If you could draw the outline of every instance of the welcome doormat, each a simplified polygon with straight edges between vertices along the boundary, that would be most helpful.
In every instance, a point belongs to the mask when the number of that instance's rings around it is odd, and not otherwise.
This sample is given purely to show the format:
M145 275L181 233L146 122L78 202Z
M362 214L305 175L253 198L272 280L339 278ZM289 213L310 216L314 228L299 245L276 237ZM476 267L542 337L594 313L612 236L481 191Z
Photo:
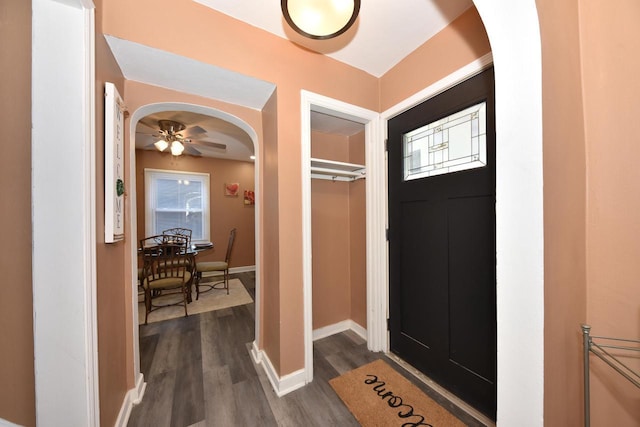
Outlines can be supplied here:
M443 427L464 427L465 424L425 394L408 380L392 368L384 360L378 360L348 372L329 381L330 384L360 424L364 427L415 427L420 426Z
M196 293L194 288L193 292L193 301L187 305L188 315L201 313L247 304L253 302L253 300L239 279L234 278L229 280L229 294L223 289L212 289L206 292L200 293L199 299L195 301ZM148 323L151 323L175 318L184 317L184 306L170 306L158 309L150 313L148 319ZM180 294L173 294L153 299L155 304L161 304L172 303L183 298ZM145 310L143 301L138 308L139 320L139 324L144 324ZM162 298L166 298L165 302Z

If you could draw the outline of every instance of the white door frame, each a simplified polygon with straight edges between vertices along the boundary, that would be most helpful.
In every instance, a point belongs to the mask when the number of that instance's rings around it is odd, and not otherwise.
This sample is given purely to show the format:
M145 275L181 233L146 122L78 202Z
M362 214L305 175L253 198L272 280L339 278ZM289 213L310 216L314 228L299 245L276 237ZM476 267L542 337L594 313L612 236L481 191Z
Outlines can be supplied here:
M540 28L535 0L474 0L489 37L494 61L496 106L496 239L497 261L497 425L541 426L544 418L544 252L542 126L542 73Z
M367 277L367 338L369 350L381 351L386 337L386 320L383 334L381 332L380 318L374 315L382 308L383 300L379 298L381 289L386 285L384 270L386 256L385 247L378 243L384 242L385 220L384 215L376 215L386 196L377 190L384 181L384 169L379 166L384 164L384 148L378 135L379 125L379 113L304 90L301 93L301 164L303 228L302 232L303 248L303 295L304 317L304 380L307 384L313 380L313 336L312 313L312 261L311 192L311 111L320 112L364 124L365 130L366 201Z
M32 214L33 234L32 264L33 286L35 401L36 423L43 426L66 425L98 426L100 422L99 408L96 293L95 128L95 24L94 6L92 0L32 0ZM63 395L64 405L59 404Z

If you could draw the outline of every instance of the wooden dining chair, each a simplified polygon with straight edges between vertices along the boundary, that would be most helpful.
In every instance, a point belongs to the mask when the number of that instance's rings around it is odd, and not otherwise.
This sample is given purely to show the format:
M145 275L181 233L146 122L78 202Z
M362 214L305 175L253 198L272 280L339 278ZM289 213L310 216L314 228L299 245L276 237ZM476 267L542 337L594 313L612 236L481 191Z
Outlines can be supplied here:
M145 324L147 324L149 313L160 308L177 305L184 306L185 316L188 316L187 306L188 300L188 289L187 284L191 278L191 264L190 255L187 250L186 237L175 239L161 235L145 238L140 241L140 249L142 253L143 264L141 281L144 292L145 314ZM153 303L161 297L165 299L165 303ZM177 295L173 300L166 301L169 295Z
M196 262L195 276L196 300L198 300L201 286L207 287L206 291L213 289L218 285L222 283L227 294L229 294L229 264L236 233L236 229L234 227L230 232L226 253L224 261L208 261ZM219 282L202 284L200 282L203 272L223 272L223 281Z
M192 236L192 230L187 228L178 227L174 227L174 228L167 229L162 231L163 236L164 235L172 235L183 236L187 238L187 244L190 248L191 244Z

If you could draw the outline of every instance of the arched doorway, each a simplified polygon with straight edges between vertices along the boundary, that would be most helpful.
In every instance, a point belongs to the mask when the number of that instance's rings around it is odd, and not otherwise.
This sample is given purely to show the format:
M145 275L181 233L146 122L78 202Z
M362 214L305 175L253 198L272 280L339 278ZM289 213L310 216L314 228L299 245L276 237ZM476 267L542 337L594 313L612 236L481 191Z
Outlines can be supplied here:
M194 104L171 102L165 102L145 105L139 108L131 115L129 131L130 151L129 155L130 161L129 177L131 191L130 200L136 200L136 173L135 140L136 126L140 119L151 114L167 111L182 111L211 116L232 124L245 132L251 139L253 143L253 150L255 157L254 169L255 207L255 219L254 223L255 231L256 301L259 301L260 291L260 222L261 196L259 192L260 160L260 153L257 133L250 125L240 118L215 108ZM132 346L134 355L134 373L136 380L136 387L141 389L143 379L140 369L140 355L138 329L138 305L134 303L132 307L133 330L132 335ZM137 301L137 269L132 267L132 296L132 301ZM132 262L137 259L137 250L136 239L129 239L129 250ZM135 202L129 204L129 218L137 218L137 207ZM137 236L137 221L131 220L131 236ZM256 318L259 318L260 305L256 303ZM259 322L256 322L255 336L259 335Z
M535 1L513 2L506 0L474 0L490 40L495 71L497 168L496 179L497 318L498 376L497 383L497 423L505 425L540 425L543 419L544 407L544 286L542 124L542 78L540 29Z

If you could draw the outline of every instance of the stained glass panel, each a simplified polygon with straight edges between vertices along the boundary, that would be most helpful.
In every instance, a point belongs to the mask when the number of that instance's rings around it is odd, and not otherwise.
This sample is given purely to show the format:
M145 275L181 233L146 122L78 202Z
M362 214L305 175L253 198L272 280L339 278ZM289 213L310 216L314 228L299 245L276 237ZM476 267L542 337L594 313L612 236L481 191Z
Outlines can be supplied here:
M482 167L486 166L486 101L431 123L403 135L404 176L405 181L437 175Z

